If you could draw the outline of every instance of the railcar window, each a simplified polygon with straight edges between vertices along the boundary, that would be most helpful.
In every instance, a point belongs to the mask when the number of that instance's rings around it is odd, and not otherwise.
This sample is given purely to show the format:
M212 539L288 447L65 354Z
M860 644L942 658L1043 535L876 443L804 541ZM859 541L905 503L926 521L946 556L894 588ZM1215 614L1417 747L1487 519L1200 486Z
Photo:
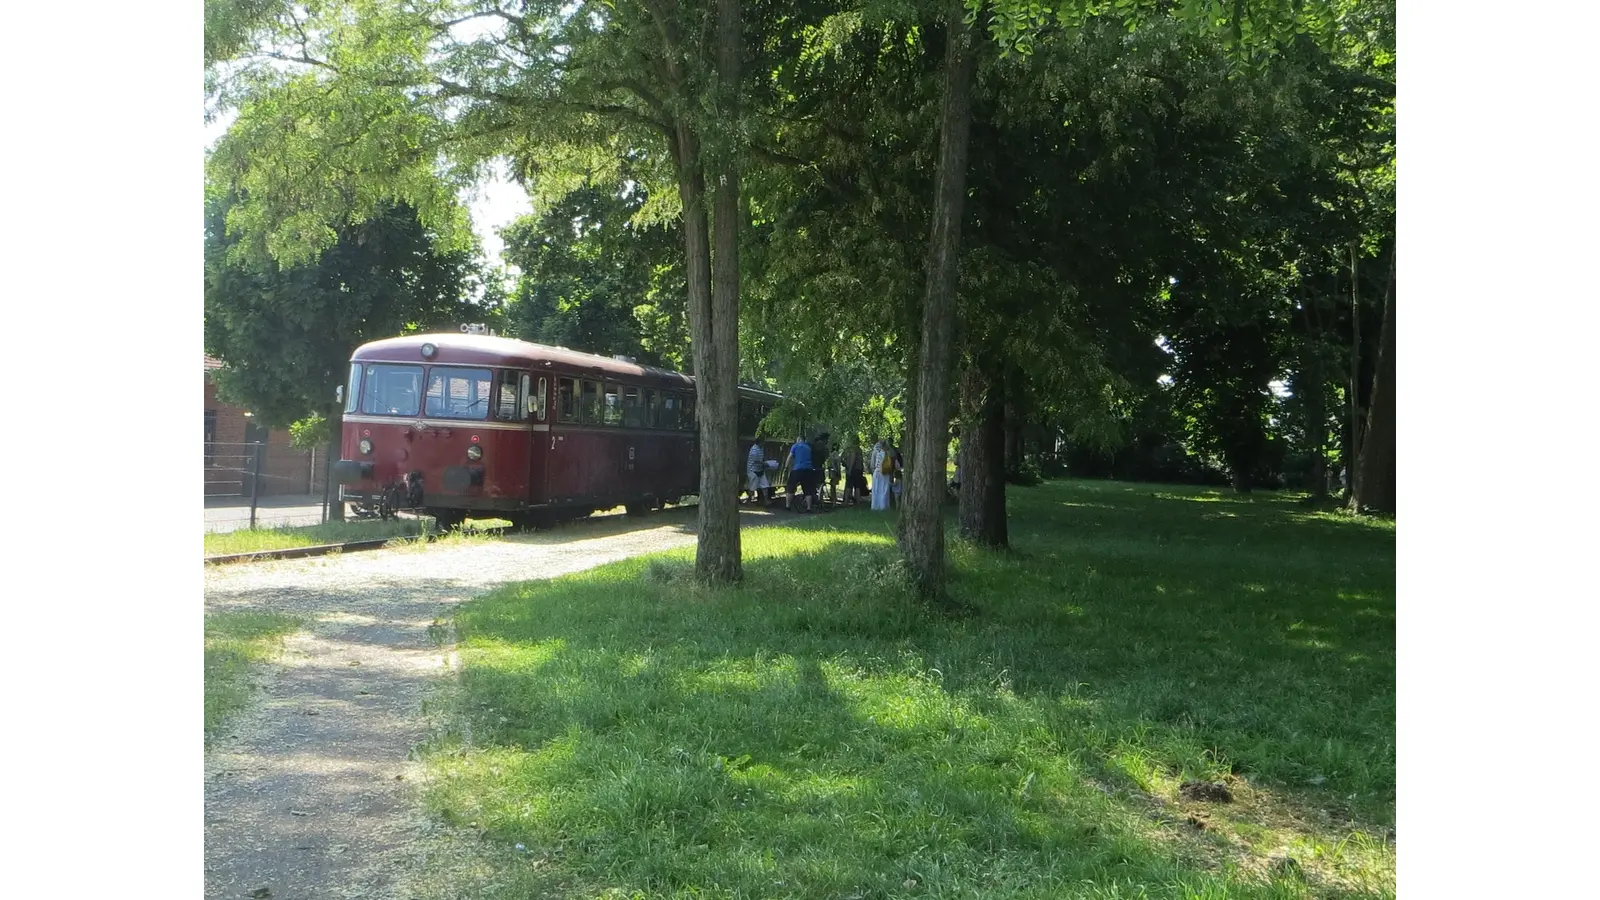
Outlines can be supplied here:
M663 392L661 399L662 406L658 426L665 429L676 429L680 405L678 395L668 392Z
M506 371L501 374L498 395L498 404L497 417L503 420L514 420L520 418L525 418L525 406L519 402L519 380L516 372ZM524 394L526 389L522 387Z
M344 412L352 413L357 410L360 394L360 380L363 366L359 363L351 363L349 371L349 377L345 392L345 399Z
M368 365L364 373L361 412L367 414L413 416L418 414L421 396L422 370L421 366L391 365Z
M425 415L431 417L480 420L488 418L491 395L492 373L485 369L449 368L435 367L430 370L425 407Z
M617 384L606 383L605 389L603 415L605 425L620 425L622 421L622 413L620 393L620 389Z
M645 427L654 428L659 427L660 409L657 392L653 389L644 389L643 396L643 419Z
M598 424L603 421L601 411L600 388L598 383L591 381L582 381L582 421L588 424Z
M640 428L644 426L640 397L640 388L625 385L623 392L623 400L622 404L623 422L624 427Z
M557 378L558 400L558 419L562 422L575 422L579 421L577 390L576 380L569 378Z
M696 400L695 395L691 393L684 397L680 428L687 431L692 431L696 429L695 410L696 412Z
M538 421L545 422L547 413L547 395L548 383L546 378L542 377L537 382L537 392L533 395L532 410ZM525 395L527 393L530 376L524 374L522 377Z

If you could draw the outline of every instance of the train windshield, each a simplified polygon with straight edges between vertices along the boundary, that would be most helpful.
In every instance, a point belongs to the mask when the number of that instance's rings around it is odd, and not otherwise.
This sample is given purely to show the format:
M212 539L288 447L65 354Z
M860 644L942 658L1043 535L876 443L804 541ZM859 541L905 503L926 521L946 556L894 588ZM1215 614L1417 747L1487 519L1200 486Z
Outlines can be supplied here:
M433 367L430 371L426 393L425 416L439 418L483 420L488 418L492 401L491 389L493 377L489 369Z
M381 364L367 365L364 372L361 412L366 414L414 416L418 413L421 394L422 370L419 366Z
M357 411L359 403L359 394L360 380L363 368L361 363L351 363L349 377L344 396L344 413L353 413Z

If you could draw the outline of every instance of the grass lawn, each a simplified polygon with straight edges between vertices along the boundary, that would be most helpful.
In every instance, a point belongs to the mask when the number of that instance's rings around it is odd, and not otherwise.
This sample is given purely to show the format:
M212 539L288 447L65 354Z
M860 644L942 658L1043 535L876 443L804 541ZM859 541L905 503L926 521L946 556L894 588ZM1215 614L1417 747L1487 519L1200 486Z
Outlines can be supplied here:
M425 525L431 526L431 520L406 519L330 522L318 525L265 527L227 532L207 532L204 536L204 555L211 556L295 548L373 539L411 537L421 534Z
M462 607L456 618L463 669L450 727L429 748L428 805L438 815L483 837L452 889L492 897L1036 897L1264 898L1393 896L1395 862L1394 527L1301 508L1292 497L1092 482L1057 482L1009 492L1013 554L993 554L952 542L952 592L978 610L960 621L927 614L907 598L886 513L842 512L744 533L745 586L712 592L691 583L692 548L549 581L511 585ZM1189 800L1179 786L1188 780L1224 783L1233 802Z
M251 691L250 674L253 665L272 658L281 650L283 637L299 629L299 622L293 618L279 614L253 612L222 612L206 615L204 631L204 725L206 743L210 743L225 718L247 702Z

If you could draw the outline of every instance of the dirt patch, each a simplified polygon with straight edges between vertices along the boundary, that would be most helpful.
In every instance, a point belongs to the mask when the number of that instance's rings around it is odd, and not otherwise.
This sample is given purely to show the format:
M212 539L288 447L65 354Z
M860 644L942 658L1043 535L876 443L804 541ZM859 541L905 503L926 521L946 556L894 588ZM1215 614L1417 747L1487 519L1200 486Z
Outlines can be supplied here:
M1191 781L1180 784L1179 794L1182 799L1194 802L1223 803L1230 803L1234 800L1232 793L1225 784L1218 782L1206 782Z

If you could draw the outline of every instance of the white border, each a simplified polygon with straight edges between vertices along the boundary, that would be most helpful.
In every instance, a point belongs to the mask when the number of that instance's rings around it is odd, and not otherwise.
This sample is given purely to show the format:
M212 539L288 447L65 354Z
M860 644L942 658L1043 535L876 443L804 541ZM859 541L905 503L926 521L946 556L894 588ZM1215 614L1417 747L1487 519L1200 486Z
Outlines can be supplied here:
M1400 882L1404 897L1565 897L1586 878L1597 788L1585 752L1596 705L1596 588L1585 564L1595 555L1596 404L1587 347L1597 328L1593 38L1600 20L1587 2L1525 6L1400 2L1400 471ZM50 365L63 339L84 359L121 359L115 376L80 366L62 375L62 396L87 406L6 436L0 456L9 484L5 523L7 622L23 654L8 701L11 806L27 823L11 836L12 883L28 894L201 896L203 871L198 512L200 352L200 4L99 2L68 17L44 4L10 9L6 29L18 38L0 62L12 91L0 156L10 176L0 237L7 258L5 346L12 366Z
M1596 186L1594 39L1600 19L1593 4L1575 2L1521 6L1400 2L1399 7L1399 263L1397 280L1399 431L1399 801L1397 819L1400 897L1576 897L1592 879L1579 868L1591 857L1597 789L1586 752L1596 713L1596 588L1586 565L1595 555L1596 405L1588 344L1600 330L1594 274Z
M197 562L203 470L199 399L202 395L202 4L98 2L65 9L35 2L6 9L10 51L0 57L0 79L10 85L0 157L7 175L0 239L5 258L4 334L8 371L60 366L57 397L0 440L0 470L6 477L4 590L9 629L20 652L7 693L9 805L20 817L8 836L9 892L21 896L203 895L202 566Z

